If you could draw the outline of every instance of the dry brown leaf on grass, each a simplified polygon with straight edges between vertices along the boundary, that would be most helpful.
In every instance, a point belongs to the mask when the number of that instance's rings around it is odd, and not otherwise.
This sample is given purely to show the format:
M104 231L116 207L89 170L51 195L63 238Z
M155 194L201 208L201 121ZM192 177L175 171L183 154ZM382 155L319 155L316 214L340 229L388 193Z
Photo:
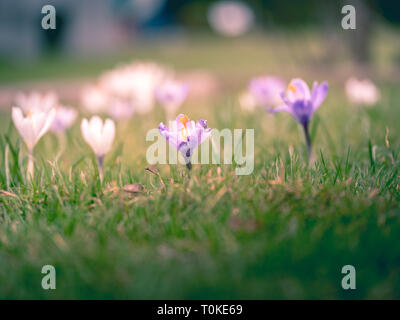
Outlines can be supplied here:
M139 184L131 184L123 186L123 191L130 193L136 194L145 192L143 185Z
M375 189L372 189L368 196L368 198L372 198L379 194L379 190L377 188L373 188Z
M272 185L278 185L282 184L282 179L278 176L279 177L275 177L277 178L273 180L268 180L268 183Z
M246 218L248 219L238 217L237 216L235 217L231 217L228 221L228 223L229 227L234 231L254 232L257 227L257 223L255 219L251 218Z
M349 178L348 179L344 181L344 185L347 186L351 184L352 182L352 178L351 177Z
M3 190L0 190L0 196L8 196L18 198L18 196L13 193Z

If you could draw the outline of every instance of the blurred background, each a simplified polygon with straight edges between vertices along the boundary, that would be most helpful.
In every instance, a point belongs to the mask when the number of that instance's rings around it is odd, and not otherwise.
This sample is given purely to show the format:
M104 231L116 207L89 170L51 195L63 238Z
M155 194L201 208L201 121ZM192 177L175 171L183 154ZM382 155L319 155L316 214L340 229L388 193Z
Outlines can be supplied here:
M49 79L52 87L62 86L61 97L73 98L82 81L97 76L101 72L118 64L138 59L152 60L169 65L179 70L199 70L212 73L223 87L236 89L244 86L250 77L258 74L273 73L291 77L317 74L316 79L342 80L352 74L391 82L399 80L400 60L400 5L398 1L380 0L319 1L315 0L292 1L288 0L213 1L203 0L101 0L95 1L47 0L1 0L0 8L0 106L8 106L15 91L33 88L47 88ZM343 30L341 26L341 7L350 3L356 7L357 30ZM47 4L53 5L56 10L56 29L41 29L42 7Z

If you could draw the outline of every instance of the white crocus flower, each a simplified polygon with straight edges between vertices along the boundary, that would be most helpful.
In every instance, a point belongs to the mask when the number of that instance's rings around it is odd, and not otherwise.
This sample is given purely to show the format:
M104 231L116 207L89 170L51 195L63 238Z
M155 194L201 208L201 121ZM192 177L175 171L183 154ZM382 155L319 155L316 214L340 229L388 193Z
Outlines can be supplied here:
M53 92L49 92L42 94L36 91L26 94L22 93L18 93L15 99L16 105L19 106L26 114L28 111L32 112L36 110L46 111L50 111L52 108L56 107L58 103L58 99L57 95Z
M89 121L87 119L83 119L81 123L81 129L82 135L84 139L90 146L93 150L97 158L98 162L100 179L102 180L103 176L103 161L105 154L109 152L112 146L113 141L115 136L115 125L113 120L107 119L103 122L101 118L97 116L93 116Z
M154 103L154 93L156 89L166 77L169 71L162 67L154 63L148 62L134 62L134 63L116 68L103 74L100 78L99 83L99 87L103 89L108 95L121 98L132 100L135 106L135 111L141 114L147 113L152 110Z
M56 112L54 108L47 110L43 110L38 107L34 105L34 109L30 109L28 103L21 108L17 107L12 107L12 119L16 128L23 139L28 149L29 156L28 167L28 177L33 177L34 164L33 163L33 150L35 146L40 139L49 129L54 119Z

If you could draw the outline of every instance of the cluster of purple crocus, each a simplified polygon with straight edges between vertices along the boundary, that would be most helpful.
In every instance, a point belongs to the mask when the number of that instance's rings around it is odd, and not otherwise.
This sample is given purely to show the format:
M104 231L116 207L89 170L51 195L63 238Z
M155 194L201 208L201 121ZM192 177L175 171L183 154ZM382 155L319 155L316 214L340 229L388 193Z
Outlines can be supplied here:
M326 98L328 91L328 85L326 81L320 84L314 82L311 92L305 81L299 78L292 79L289 84L285 93L283 81L275 77L260 77L252 80L249 87L251 94L254 95L260 105L264 106L269 113L286 112L290 113L294 118L303 127L308 153L309 162L312 158L312 145L309 130L309 125L314 113ZM175 148L183 155L187 168L191 170L191 159L194 149L210 136L212 130L208 128L205 120L200 120L195 123L183 114L179 114L174 122L173 120L170 127L160 123L159 130L162 136ZM279 105L273 108L268 106Z

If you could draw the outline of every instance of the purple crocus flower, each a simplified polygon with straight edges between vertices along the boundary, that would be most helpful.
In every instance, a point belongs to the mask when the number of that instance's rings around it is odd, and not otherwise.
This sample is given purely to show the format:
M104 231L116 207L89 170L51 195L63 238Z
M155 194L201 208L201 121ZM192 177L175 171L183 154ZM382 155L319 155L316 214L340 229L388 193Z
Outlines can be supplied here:
M179 151L183 156L188 170L191 170L191 158L196 147L200 145L203 141L209 137L211 133L211 129L207 127L207 120L200 120L196 122L190 120L187 115L179 114L175 121L170 121L170 127L160 123L158 127L161 134L168 142L173 147Z
M78 115L78 112L73 108L69 107L59 106L56 110L56 114L53 122L51 127L51 131L57 134L61 134L62 133L71 127L75 121Z
M250 93L253 97L257 105L265 107L270 107L280 105L282 102L281 95L280 97L281 92L285 90L286 85L284 81L278 77L272 76L263 76L254 78L250 81L249 88Z
M319 85L315 81L311 93L308 86L304 80L297 78L296 79L292 79L288 87L287 93L282 92L281 96L285 104L281 106L271 109L267 109L268 113L284 112L288 112L303 126L305 134L308 151L309 159L311 159L312 150L310 137L308 127L314 113L319 107L325 99L328 91L328 85L326 81Z

